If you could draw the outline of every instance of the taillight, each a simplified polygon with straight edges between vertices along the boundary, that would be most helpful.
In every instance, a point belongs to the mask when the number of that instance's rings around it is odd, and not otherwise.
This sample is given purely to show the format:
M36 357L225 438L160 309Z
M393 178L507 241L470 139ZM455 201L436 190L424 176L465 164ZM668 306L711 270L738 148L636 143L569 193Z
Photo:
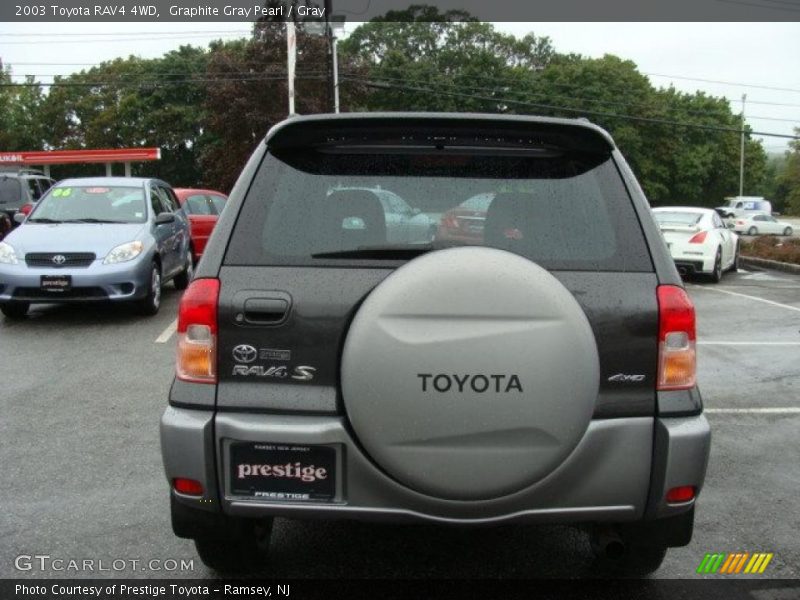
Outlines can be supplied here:
M445 215L442 219L440 227L444 229L459 229L460 227L459 222L456 216L452 215Z
M203 496L203 487L201 483L195 480L184 478L175 478L173 481L173 488L178 492L184 494L196 496Z
M741 220L737 220L736 223L738 225L744 225L745 223L745 221Z
M659 357L657 390L673 390L690 389L696 385L696 340L695 309L686 291L681 287L669 285L662 285L657 287L657 294L659 309Z
M219 279L196 279L189 285L180 302L177 333L178 338L176 372L178 378L185 381L201 383L217 383L216 362L217 310L219 291Z
M694 486L679 486L669 490L666 496L666 501L669 503L682 503L690 501L695 498L696 490Z
M700 231L693 236L688 243L697 244L703 243L706 239L708 232L706 231Z

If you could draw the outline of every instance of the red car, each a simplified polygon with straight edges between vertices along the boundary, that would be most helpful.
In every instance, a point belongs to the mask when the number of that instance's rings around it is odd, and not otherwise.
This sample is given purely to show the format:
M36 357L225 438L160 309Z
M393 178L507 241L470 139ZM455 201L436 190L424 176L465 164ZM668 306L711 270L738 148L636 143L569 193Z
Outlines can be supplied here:
M436 236L436 240L443 241L450 241L471 244L482 244L484 226L488 209L496 193L484 193L472 197L446 212L442 215Z
M189 220L191 234L193 255L196 263L200 258L213 229L226 203L227 196L218 191L202 189L175 188L174 190Z

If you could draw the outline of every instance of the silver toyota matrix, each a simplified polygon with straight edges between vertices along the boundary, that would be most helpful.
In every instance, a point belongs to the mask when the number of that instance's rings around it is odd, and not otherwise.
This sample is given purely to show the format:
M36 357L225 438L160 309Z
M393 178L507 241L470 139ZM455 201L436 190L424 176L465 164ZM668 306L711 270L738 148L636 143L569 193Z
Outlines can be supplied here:
M669 547L688 545L709 455L710 433L696 381L695 312L634 175L608 134L588 121L472 114L371 113L296 117L274 126L245 167L180 306L176 374L160 429L175 535L193 539L204 563L221 573L265 566L273 518L336 518L466 526L518 523L573 523L588 528L597 558L618 574L643 575L658 569ZM404 227L398 210L429 225ZM395 209L381 199L389 194L402 200Z

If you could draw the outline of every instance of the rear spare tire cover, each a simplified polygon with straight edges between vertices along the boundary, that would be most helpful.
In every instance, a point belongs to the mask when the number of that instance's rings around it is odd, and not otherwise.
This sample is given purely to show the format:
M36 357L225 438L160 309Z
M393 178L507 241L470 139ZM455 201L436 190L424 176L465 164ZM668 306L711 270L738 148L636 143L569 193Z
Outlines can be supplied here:
M551 274L529 260L505 251L479 247L462 247L428 253L399 268L372 291L355 315L344 345L341 369L342 398L353 429L365 450L386 473L409 488L434 497L458 500L483 500L510 494L541 480L563 462L586 433L598 393L599 367L595 338L585 314L570 292Z

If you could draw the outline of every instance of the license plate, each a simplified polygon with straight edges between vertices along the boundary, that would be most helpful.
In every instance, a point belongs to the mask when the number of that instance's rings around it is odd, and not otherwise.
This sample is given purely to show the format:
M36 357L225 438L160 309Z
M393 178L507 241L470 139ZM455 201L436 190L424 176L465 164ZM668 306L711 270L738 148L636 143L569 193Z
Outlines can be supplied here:
M42 275L40 278L40 289L47 292L58 293L63 293L70 290L72 281L70 275L57 275L53 276L47 275Z
M230 447L230 465L229 474L230 488L233 495L272 500L293 502L300 501L329 501L335 496L336 452L334 448L323 446L312 446L266 443L233 443Z

